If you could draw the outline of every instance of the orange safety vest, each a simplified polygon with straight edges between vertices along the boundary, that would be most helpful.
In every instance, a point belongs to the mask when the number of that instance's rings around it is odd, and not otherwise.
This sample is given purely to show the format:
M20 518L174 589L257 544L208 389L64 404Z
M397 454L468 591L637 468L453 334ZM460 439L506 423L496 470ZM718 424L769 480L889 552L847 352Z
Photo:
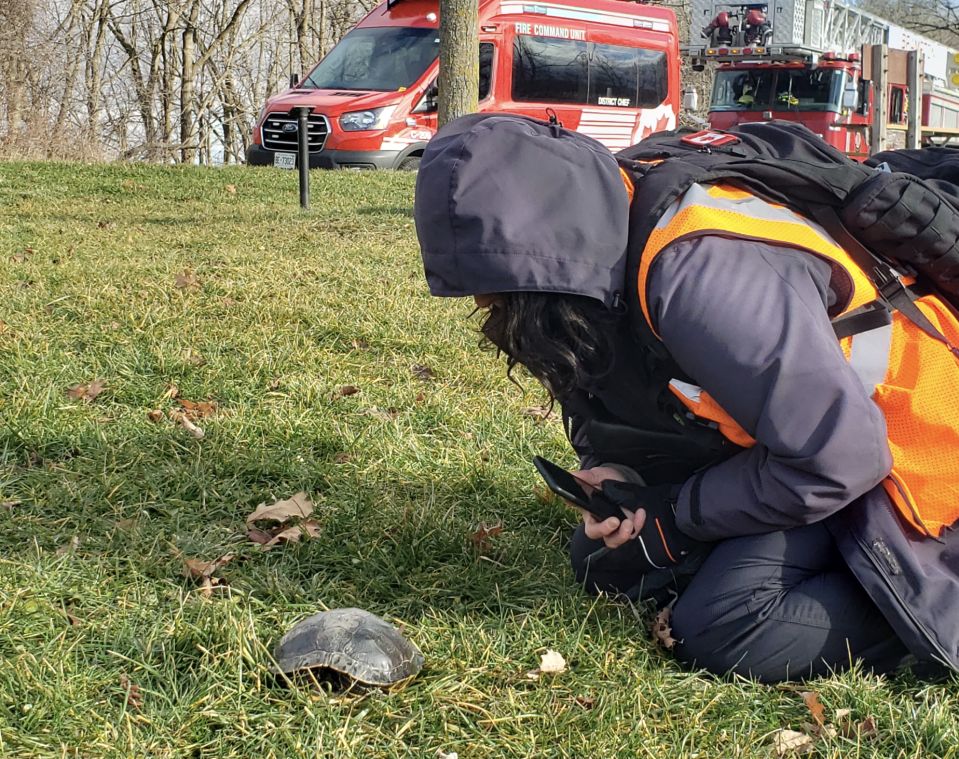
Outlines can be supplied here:
M886 492L904 518L922 532L937 537L959 519L959 362L942 342L932 338L896 310L889 325L839 340L845 355L885 417L894 467L884 483ZM844 314L877 299L878 291L860 267L820 226L783 207L726 184L694 185L661 216L643 251L638 278L639 299L644 315L652 328L647 301L647 278L652 263L664 248L681 238L712 234L763 241L805 250L838 265L848 280L838 282L835 265L833 278L846 303ZM693 414L717 424L721 432L734 443L748 447L757 442L702 389L676 380L669 387ZM918 298L917 306L952 344L959 344L959 321L935 295Z

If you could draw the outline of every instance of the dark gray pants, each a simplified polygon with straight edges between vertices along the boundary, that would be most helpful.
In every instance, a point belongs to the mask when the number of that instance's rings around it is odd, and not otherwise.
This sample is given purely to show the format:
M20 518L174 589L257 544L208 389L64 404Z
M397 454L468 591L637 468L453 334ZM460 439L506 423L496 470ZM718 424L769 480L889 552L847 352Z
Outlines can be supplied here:
M673 636L680 641L674 651L680 660L718 674L733 672L767 682L814 677L847 667L857 660L877 674L894 670L909 653L844 562L828 529L820 523L785 531L720 541L680 596L672 615ZM603 543L586 539L581 526L574 535L571 550L574 571L589 591L626 592L636 587L642 578L629 545L597 557Z

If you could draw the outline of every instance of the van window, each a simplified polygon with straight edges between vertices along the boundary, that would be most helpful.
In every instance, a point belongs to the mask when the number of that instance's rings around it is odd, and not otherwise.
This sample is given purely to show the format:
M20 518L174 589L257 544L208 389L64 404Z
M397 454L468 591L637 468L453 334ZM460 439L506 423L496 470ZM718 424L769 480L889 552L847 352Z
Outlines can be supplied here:
M417 82L439 54L437 29L405 27L386 27L381 28L357 28L347 34L320 63L300 86L305 88L384 91L393 91L408 87Z
M628 47L523 35L514 37L512 98L517 101L551 102L602 105L638 108L656 107L664 101L668 93L668 78L666 53Z
M483 102L489 95L491 90L493 66L494 43L488 42L482 42L479 46L479 88L478 100Z

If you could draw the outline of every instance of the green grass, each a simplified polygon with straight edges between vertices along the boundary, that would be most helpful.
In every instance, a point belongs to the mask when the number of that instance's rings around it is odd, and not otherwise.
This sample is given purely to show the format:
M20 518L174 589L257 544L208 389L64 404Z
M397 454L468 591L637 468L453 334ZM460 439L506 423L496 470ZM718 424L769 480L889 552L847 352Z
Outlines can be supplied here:
M313 211L301 214L293 171L0 163L0 351L0 501L22 501L0 513L0 757L434 757L438 751L473 757L769 757L771 732L810 719L797 693L684 670L650 639L643 610L584 595L574 584L564 551L576 516L555 501L543 505L535 493L534 452L573 465L559 425L522 414L545 399L532 382L519 389L504 379L503 366L478 350L467 302L430 299L422 277L412 220L413 175L313 172ZM285 629L317 609L356 605L399 623L427 656L424 671L403 690L339 695L281 688L269 674L269 654ZM959 757L959 684L878 678L856 672L812 683L828 710L850 707L856 720L874 716L882 735L871 741L836 740L817 749L820 757ZM303 490L313 496L322 536L262 553L244 537L244 519L257 505ZM163 393L172 381L187 400L217 400L222 414L199 422L206 436L198 442L166 419L151 423L147 411L176 407ZM195 580L184 578L174 550L209 561L231 552L237 556L217 573L229 585L205 598ZM571 668L558 676L526 677L548 648L562 652ZM483 556L468 538L480 521L504 527ZM92 404L66 396L69 386L105 379L105 390ZM201 288L177 289L173 276L187 268L199 275ZM140 688L143 706L128 705L122 676ZM362 388L356 395L332 399L343 384ZM432 380L415 376L416 363L432 368Z

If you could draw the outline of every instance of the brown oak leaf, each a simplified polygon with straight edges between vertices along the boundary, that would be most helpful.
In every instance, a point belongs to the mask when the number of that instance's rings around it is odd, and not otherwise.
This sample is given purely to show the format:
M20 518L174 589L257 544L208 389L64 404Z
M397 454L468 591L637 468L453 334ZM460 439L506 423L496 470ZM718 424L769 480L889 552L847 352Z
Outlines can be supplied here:
M819 701L819 696L818 692L812 691L804 691L799 694L803 699L813 718L818 725L825 725L825 710L823 706Z
M125 693L126 701L127 705L133 708L140 709L143 704L141 692L137 685L130 681L126 674L121 674L120 679L120 684Z
M286 500L280 500L268 505L264 502L258 505L255 511L246 518L246 523L249 524L260 519L284 522L293 517L306 518L313 512L314 505L305 492L301 491Z
M524 408L522 412L524 416L531 417L535 419L544 421L552 418L553 414L552 409L546 406L537 406L531 407Z
M410 368L414 376L420 379L428 380L434 378L434 374L429 366L422 364L415 364Z
M360 392L360 388L352 385L344 385L337 391L332 394L331 400L336 400L343 397L351 396Z
M174 274L175 286L180 289L195 288L201 288L201 282L197 275L188 269L186 269L182 272Z
M665 648L672 649L678 641L671 635L672 629L669 623L671 616L671 607L666 607L659 612L652 623L651 630L654 639L663 644Z
M282 541L291 542L298 542L303 531L300 525L296 525L285 529L273 536L268 542L264 544L261 550L264 552L270 550Z
M490 528L488 528L485 522L480 522L475 531L468 536L470 540L481 554L486 554L492 547L492 543L488 540L489 536L500 534L502 533L502 527L498 524Z
M177 555L183 564L182 573L184 577L191 577L195 578L204 577L210 577L224 565L234 558L235 554L227 554L213 561L204 561L200 559L188 558L177 552Z

